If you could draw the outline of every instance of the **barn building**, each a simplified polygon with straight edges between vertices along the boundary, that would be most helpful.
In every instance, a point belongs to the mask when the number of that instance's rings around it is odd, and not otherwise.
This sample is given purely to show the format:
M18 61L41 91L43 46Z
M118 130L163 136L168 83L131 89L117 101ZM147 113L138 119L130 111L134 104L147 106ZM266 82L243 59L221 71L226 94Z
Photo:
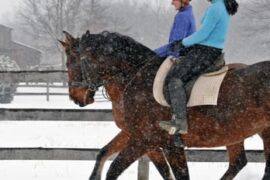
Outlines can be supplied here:
M29 46L12 40L12 28L5 26L0 24L0 55L6 55L10 57L11 59L15 60L20 67L20 68L25 70L30 69L31 66L37 66L40 64L41 58L41 51Z

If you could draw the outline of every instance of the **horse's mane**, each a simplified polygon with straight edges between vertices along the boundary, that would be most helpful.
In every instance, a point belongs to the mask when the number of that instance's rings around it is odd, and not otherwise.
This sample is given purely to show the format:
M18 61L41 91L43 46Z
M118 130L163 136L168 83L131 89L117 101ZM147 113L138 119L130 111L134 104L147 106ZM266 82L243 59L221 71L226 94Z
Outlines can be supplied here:
M149 48L140 43L136 41L132 38L128 36L122 35L118 33L106 31L96 34L91 34L88 30L86 33L82 35L80 45L82 50L83 49L90 48L91 53L95 56L99 57L100 56L110 57L110 59L119 59L128 61L128 63L135 64L139 64L148 60L152 59L155 61L161 60L160 59L156 54L156 53Z

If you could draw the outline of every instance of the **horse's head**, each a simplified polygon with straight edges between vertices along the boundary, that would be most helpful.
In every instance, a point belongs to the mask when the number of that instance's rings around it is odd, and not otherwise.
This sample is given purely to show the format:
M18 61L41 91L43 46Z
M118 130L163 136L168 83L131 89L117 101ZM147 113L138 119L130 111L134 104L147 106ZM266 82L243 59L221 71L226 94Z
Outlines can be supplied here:
M68 60L67 66L70 71L69 74L70 80L76 81L76 82L84 80L91 92L95 91L106 82L113 80L123 84L127 83L130 78L137 72L138 68L146 62L151 57L156 57L156 55L153 51L137 42L131 38L117 33L112 33L105 31L98 34L91 34L88 30L78 41L66 33L66 38L69 44L66 49ZM70 87L70 96L77 104L84 106L94 101L93 98L90 94L85 94L87 88Z
M68 72L69 95L72 100L77 104L82 107L92 103L94 102L94 99L95 91L91 91L88 87L88 85L86 81L83 76L82 71L80 60L79 44L80 40L81 39L76 39L73 37L68 33L64 31L65 37L64 41L60 41L65 50L66 56L67 57L66 64Z
M131 59L133 57L127 57L128 53L125 52L125 48L130 48L128 44L125 44L120 34L107 32L106 31L98 34L91 34L88 30L81 38L80 45L80 49L81 65L86 71L85 75L88 80L87 82L92 89L95 90L109 81L118 79L122 84L125 78L130 74L129 70L132 65L126 60L129 58Z

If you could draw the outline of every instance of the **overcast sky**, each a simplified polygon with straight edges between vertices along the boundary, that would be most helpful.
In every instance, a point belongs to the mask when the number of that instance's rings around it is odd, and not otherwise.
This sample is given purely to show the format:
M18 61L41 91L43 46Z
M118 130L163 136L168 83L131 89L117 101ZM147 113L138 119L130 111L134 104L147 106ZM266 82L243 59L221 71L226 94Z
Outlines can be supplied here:
M0 23L5 22L6 22L6 19L10 19L12 17L8 17L11 16L14 11L18 8L18 6L22 0L0 0Z

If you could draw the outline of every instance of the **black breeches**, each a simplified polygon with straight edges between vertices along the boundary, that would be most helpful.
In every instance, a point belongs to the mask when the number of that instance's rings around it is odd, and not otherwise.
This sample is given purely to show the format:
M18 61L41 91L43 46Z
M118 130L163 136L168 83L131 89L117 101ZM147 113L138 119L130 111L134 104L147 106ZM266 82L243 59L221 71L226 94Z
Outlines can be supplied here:
M222 51L221 49L200 45L194 45L184 58L173 67L170 71L167 77L167 80L170 81L170 79L177 78L181 79L181 81L185 84L189 81L194 77L196 77L203 73L212 65L213 65L220 55L221 55Z

